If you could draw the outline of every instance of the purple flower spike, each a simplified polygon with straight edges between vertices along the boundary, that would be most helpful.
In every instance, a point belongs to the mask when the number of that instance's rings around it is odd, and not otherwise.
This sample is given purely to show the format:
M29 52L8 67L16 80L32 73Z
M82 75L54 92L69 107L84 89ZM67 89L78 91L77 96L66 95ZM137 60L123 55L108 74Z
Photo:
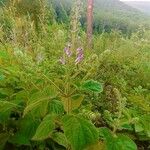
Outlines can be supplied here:
M70 49L70 47L65 47L64 50L67 56L70 57L71 57L72 53Z
M59 60L59 62L63 65L65 65L65 60L62 56Z
M83 53L83 49L81 48L77 48L77 55L79 53Z
M76 65L82 61L84 57L83 50L82 48L78 48L77 51L77 57L75 61L75 63Z

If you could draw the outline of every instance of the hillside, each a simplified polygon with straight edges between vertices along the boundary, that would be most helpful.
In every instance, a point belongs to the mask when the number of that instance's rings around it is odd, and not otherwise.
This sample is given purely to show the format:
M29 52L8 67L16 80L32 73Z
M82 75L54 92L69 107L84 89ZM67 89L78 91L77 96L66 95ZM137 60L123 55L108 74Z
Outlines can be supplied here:
M130 6L118 0L95 0L94 3L94 31L98 32L99 33L103 32L104 30L108 32L112 29L115 29L120 30L124 33L129 33L139 27L140 26L138 25L149 26L149 17L144 14L137 9ZM64 16L68 15L69 16L72 4L73 3L69 0L53 0L54 7L56 12L58 22L59 21L64 22ZM84 27L86 26L86 21L85 23L86 15L86 10L84 10L82 16L81 22ZM86 0L83 0L84 5L82 6L85 6L84 9L86 9L86 5ZM65 10L66 12L63 11Z
M94 31L98 33L102 33L104 31L109 32L113 29L115 30L119 30L123 33L129 35L133 32L136 31L139 26L145 26L149 28L150 26L150 17L137 9L130 6L125 3L118 0L94 0ZM69 25L70 15L71 9L73 5L74 0L45 0L50 3L48 4L53 7L54 12L56 21L60 23L64 23L68 25ZM31 0L27 0L26 1L22 1L18 2L21 3L18 7L21 13L26 12L30 12L36 16L37 18L34 20L38 20L39 17L33 13L37 13L35 11L39 12L39 7L35 6L34 6L30 3L33 2L33 3L39 0L35 0L29 1ZM82 16L80 20L82 27L85 28L86 26L86 0L82 0L83 6ZM0 0L0 2L5 2L5 3L9 0Z
M99 23L104 25L101 27L107 30L110 30L110 28L117 29L121 30L123 33L129 33L132 31L130 30L135 30L137 27L138 29L137 24L141 24L146 25L144 24L149 24L147 17L148 19L148 17L138 10L137 9L130 6L118 0L95 0L95 13L96 29L97 27L99 31ZM97 25L98 23L98 27Z
M139 10L149 15L150 15L150 2L146 1L125 1L126 4Z
M85 28L91 29L93 22L89 19L93 12L87 12L87 7L86 3L82 6L81 2L88 0L54 0L52 4L50 0L3 0L4 4L0 8L0 150L150 150L150 47L150 29L139 26L145 23L146 17L136 9L116 0L94 0L94 34ZM79 3L72 4L73 1Z

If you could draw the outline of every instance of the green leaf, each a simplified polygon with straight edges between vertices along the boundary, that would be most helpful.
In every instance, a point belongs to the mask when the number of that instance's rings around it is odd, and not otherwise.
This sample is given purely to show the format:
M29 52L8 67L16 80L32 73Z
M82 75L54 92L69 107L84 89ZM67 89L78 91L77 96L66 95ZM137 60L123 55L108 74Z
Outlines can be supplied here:
M48 105L50 101L51 100L56 97L57 93L57 92L51 85L46 87L41 91L37 91L39 90L32 89L31 93L29 95L29 99L27 103L27 106L24 111L24 115L25 115L30 112L32 112L34 115L43 117L44 116L45 116L48 111Z
M130 130L128 131L133 131L133 129L132 125L128 124L123 124L121 127L121 129Z
M136 133L144 131L143 125L140 123L136 123L135 126L135 132L138 132Z
M98 142L98 134L97 130L94 125L90 123L90 122L83 118L71 115L68 115L63 118L63 122L64 132L67 138L70 143L73 150L82 150L87 147L87 146L95 143Z
M0 121L1 123L6 121L9 117L12 110L21 107L15 103L14 104L14 100L13 102L9 102L4 100L0 100Z
M113 137L111 131L107 128L99 128L99 136L101 139L110 141Z
M10 142L14 144L21 145L30 145L30 141L33 136L34 135L39 124L39 121L35 120L30 116L25 116L27 117L20 119L22 120L17 120L19 121L18 124L18 131L14 134L9 141Z
M61 98L62 103L63 101L64 108L66 112L70 112L78 108L81 104L84 98L84 96L79 94L75 94L77 95L73 95L73 96L68 98L64 97Z
M107 143L107 150L137 150L137 147L135 143L134 144L134 140L133 142L129 137L122 135L117 136L115 139L115 137L110 141L105 142Z
M72 109L73 110L74 110L80 107L81 104L84 98L84 95L83 95L78 94L74 95L71 97Z
M70 112L78 108L81 104L84 98L84 96L82 95L76 94L78 95L73 95L73 96L68 98L66 97L62 97L61 100L63 103L65 111L69 113Z
M0 100L0 113L4 113L14 108L20 107L20 106L14 103L3 100Z
M64 109L63 104L61 101L57 100L51 100L49 103L49 112L52 113L56 114L60 114L64 113Z
M4 80L5 78L5 77L1 72L0 74L0 81Z
M8 133L0 133L0 150L4 150L3 149L10 136Z
M105 143L102 142L102 141L98 141L100 142L90 145L85 149L83 150L105 150Z
M55 117L56 116L48 115L43 119L43 120L37 129L35 134L33 138L32 139L37 141L40 140L44 140L48 138L49 138L53 131L55 127L55 121L54 123Z
M0 88L0 98L4 98L8 97L8 96L13 94L14 90L13 92L13 89L9 88Z
M92 92L101 93L103 91L103 87L102 84L96 81L92 80L89 80L85 81L81 87L83 90L92 91Z
M8 55L7 51L1 50L0 51L0 58L7 59L8 59L9 55Z
M150 138L150 115L143 115L139 117L139 122L135 124L135 130L137 133L142 132L144 132L146 136Z
M23 116L24 116L30 112L36 110L34 109L39 109L36 111L40 111L41 105L43 109L44 107L46 109L48 105L48 99L41 99L36 101L35 101L31 103L25 108Z
M50 98L51 97L42 91L43 92L36 91L38 92L31 93L29 96L29 100L28 100L26 108L24 110L24 116L30 112L35 113L33 114L39 116L43 116L47 113L47 109Z
M127 136L123 135L119 135L117 136L112 134L112 132L107 128L100 128L99 130L99 134L100 138L104 140L106 144L106 150L137 150L137 147L135 143Z
M69 146L68 141L65 135L63 134L65 133L57 132L52 135L52 139L60 145L65 147L66 148Z

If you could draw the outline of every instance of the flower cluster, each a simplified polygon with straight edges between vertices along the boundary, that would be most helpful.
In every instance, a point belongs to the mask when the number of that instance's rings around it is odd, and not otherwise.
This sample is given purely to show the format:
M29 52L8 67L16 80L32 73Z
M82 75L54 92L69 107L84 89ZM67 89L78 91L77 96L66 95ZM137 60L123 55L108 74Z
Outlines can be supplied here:
M71 45L69 43L68 46L64 48L64 50L65 54L69 57L71 57L72 53L71 49Z
M67 47L64 48L64 56L59 59L59 62L64 65L66 64L66 60L65 59L66 57L70 58L72 56L71 45L69 44L68 43ZM84 58L83 49L81 48L77 48L76 52L76 56L75 63L76 65L80 63L83 59Z
M75 61L75 63L76 65L82 61L84 57L83 50L82 48L78 48L77 51L77 57Z

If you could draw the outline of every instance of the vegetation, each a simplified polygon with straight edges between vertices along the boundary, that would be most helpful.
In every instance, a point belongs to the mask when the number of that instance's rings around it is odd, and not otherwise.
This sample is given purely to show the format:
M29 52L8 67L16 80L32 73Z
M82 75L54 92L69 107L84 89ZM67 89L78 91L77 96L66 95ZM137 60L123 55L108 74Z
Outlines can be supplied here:
M146 14L150 15L150 2L148 1L143 1L145 2L139 1L129 1L131 2L127 1L126 2L128 5L133 7L145 13Z
M150 146L150 78L149 74L150 70L150 30L142 26L135 32L132 31L130 37L125 36L120 30L115 30L111 29L111 32L102 32L102 34L94 34L93 41L93 48L87 47L86 36L83 28L79 23L82 17L80 14L81 10L75 3L72 7L71 11L71 15L65 11L68 20L62 22L57 18L59 10L49 3L48 5L42 1L34 0L32 7L27 3L21 3L25 1L11 1L8 5L1 7L0 44L0 150L23 150L43 150L47 149L52 150L149 150ZM21 6L24 6L24 11L20 11Z
M94 29L95 33L101 33L105 31L106 32L111 32L111 30L119 30L124 34L128 36L130 36L132 32L135 32L139 27L140 26L144 26L145 28L149 28L150 25L149 16L147 16L141 12L140 13L137 9L133 8L118 0L95 0L94 3ZM65 22L66 24L66 22L65 17L66 18L70 17L69 16L72 4L73 1L67 0L61 0L63 1L57 0L53 0L53 4L54 8L58 11L56 11L57 20L60 22ZM82 27L86 28L86 7L83 7L83 11L82 16L80 20ZM82 6L86 6L86 0L83 0L82 2L84 5Z

